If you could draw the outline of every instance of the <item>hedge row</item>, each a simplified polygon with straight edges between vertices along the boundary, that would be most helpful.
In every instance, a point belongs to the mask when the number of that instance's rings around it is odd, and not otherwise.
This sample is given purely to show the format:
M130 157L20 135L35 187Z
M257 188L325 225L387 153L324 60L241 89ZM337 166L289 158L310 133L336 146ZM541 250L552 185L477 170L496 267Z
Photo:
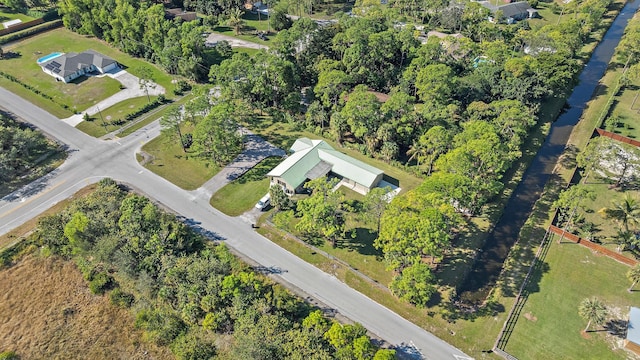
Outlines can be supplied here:
M163 104L165 100L166 100L164 96L161 95L153 101L146 104L137 110L133 112L128 114L125 116L125 120L129 121L134 119L152 110Z
M54 28L61 27L63 24L62 20L57 20L38 25L25 30L17 32L4 36L0 37L0 45L1 45L21 39L25 37L31 36Z
M20 85L25 88L42 97L53 102L66 110L70 111L74 111L69 105L62 103L57 102L53 97L28 84L24 83L12 75L4 72L0 71L0 76L1 76L11 81Z

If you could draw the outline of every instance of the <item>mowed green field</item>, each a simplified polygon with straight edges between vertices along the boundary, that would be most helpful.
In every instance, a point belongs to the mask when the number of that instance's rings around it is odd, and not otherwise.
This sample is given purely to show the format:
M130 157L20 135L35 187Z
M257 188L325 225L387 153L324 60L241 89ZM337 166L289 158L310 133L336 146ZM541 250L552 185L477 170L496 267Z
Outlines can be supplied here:
M580 333L588 323L578 315L578 307L581 301L588 297L597 297L605 303L610 310L610 318L623 319L628 315L629 306L640 305L640 292L628 293L627 288L631 285L625 275L629 267L606 257L593 253L589 249L573 243L565 242L557 245L556 238L551 240L551 248L545 260L544 275L539 282L535 281L541 275L536 276L529 286L532 292L522 311L505 350L520 360L535 359L624 359L628 356L626 351L619 348L622 338L610 335L601 326L593 325L594 332L590 332L584 336Z
M172 134L164 133L143 146L142 150L153 158L144 165L147 169L166 179L176 185L186 190L193 190L197 189L217 173L220 169L220 167L189 152L185 153L179 143L177 139L172 138ZM183 124L181 127L184 134L193 132L193 126ZM139 154L139 161L142 160Z
M146 67L152 69L154 80L166 89L169 95L173 88L171 76L153 65L143 60L134 58L113 48L106 43L95 38L76 34L66 29L62 28L49 31L23 40L3 48L5 52L16 54L0 62L0 71L13 75L21 81L34 87L46 94L54 98L54 103L22 87L3 78L0 85L12 91L17 88L22 89L15 92L55 115L63 118L72 115L72 111L63 108L58 104L66 104L73 109L81 111L114 94L120 90L120 82L107 77L82 77L69 84L56 81L53 77L43 72L36 60L53 52L80 52L90 49L97 51L111 57L123 65L126 70L137 76L141 68Z

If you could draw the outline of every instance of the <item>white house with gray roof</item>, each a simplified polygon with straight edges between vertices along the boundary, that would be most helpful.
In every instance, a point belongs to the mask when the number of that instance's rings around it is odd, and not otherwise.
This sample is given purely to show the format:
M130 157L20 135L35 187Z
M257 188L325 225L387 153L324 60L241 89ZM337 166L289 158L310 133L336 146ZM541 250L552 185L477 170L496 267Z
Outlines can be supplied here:
M538 16L537 10L532 8L530 4L526 1L513 2L501 5L495 5L488 1L479 1L478 3L490 10L493 15L500 11L505 20L508 24L512 24L519 20L530 18L534 18Z
M308 138L299 138L291 147L292 154L267 174L270 179L271 185L277 184L283 187L286 193L290 195L301 191L303 186L306 181L329 175L340 178L342 183L357 192L365 194L380 183L384 174L381 170L337 151L323 140L312 140Z
M81 53L70 53L62 54L49 60L39 64L44 72L54 77L58 80L67 83L79 77L96 71L103 74L118 67L117 61L107 56L92 50L88 50Z

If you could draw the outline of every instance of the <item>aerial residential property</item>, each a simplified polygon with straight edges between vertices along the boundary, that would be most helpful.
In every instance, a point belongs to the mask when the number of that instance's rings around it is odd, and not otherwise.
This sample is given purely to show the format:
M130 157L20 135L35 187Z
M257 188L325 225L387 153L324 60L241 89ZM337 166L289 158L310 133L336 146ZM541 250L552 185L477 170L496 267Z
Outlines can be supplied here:
M323 140L313 140L306 138L299 138L292 146L290 150L292 154L280 164L267 174L272 185L277 184L283 187L286 193L290 195L302 191L302 187L307 180L312 180L323 176L330 175L341 178L340 184L348 187L362 194L366 194L380 183L384 174L383 171L337 151Z
M264 0L124 2L69 0L38 3L22 0L0 2L0 70L0 280L0 360L78 357L90 359L131 358L178 359L521 359L640 359L640 125L640 0L567 0L340 1L268 2Z
M61 53L54 53L38 59L38 63L44 72L54 77L58 80L66 83L70 82L79 77L93 72L97 72L103 74L118 67L117 61L107 56L92 50L87 50L81 53L70 52L65 54Z

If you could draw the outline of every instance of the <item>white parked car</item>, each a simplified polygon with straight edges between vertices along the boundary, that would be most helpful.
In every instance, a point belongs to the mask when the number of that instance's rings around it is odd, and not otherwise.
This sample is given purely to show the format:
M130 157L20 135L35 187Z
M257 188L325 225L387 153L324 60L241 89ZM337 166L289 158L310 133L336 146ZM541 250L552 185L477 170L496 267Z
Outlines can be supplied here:
M270 203L270 193L268 193L264 196L256 203L255 208L260 209L261 211L268 207Z

